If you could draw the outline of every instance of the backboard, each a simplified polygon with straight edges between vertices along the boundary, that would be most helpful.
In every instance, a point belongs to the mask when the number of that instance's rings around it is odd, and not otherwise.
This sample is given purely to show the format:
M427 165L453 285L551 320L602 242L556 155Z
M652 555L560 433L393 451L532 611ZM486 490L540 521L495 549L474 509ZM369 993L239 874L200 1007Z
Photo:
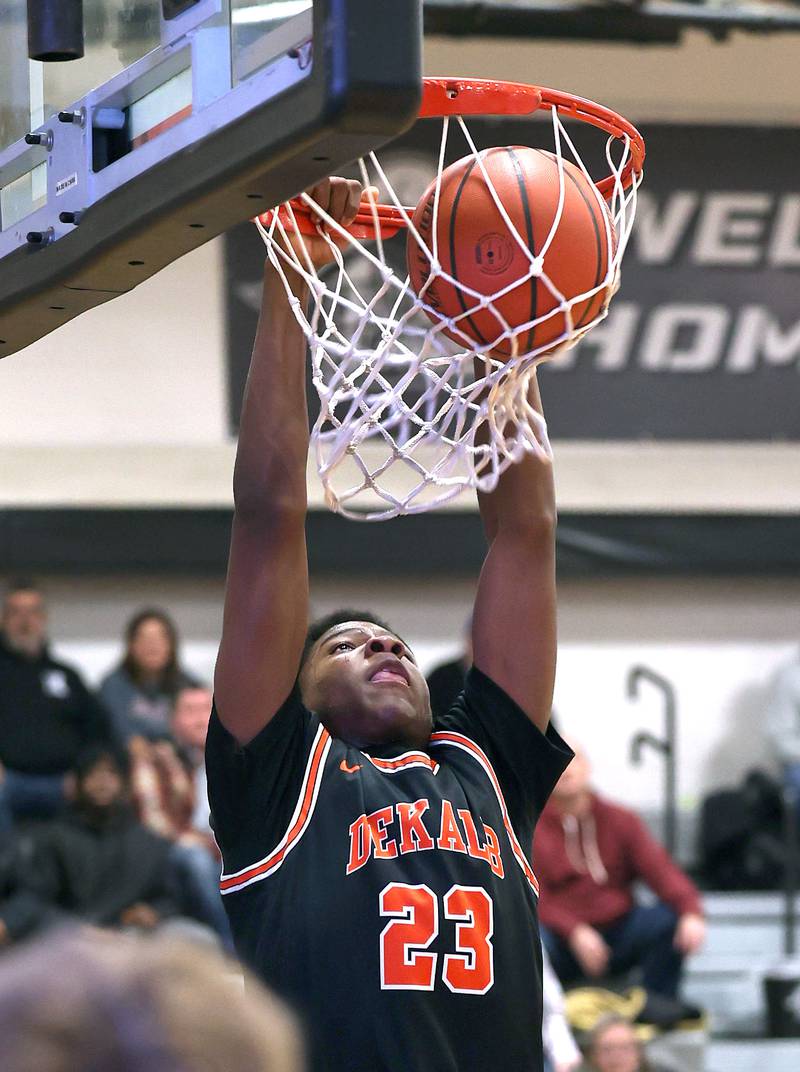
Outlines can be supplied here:
M69 62L44 63L28 60L26 0L8 0L0 9L0 358L16 352L86 310L127 291L191 249L294 194L306 186L402 132L416 117L421 89L421 0L381 5L380 20L371 0L84 0L85 57Z

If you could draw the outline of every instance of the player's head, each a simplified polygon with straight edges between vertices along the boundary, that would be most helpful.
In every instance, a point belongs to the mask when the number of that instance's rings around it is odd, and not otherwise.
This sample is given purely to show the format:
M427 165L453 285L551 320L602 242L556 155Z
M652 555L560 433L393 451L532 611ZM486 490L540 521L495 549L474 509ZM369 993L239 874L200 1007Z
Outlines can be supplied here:
M346 608L315 621L308 630L298 679L304 701L334 735L358 747L366 748L401 743L423 748L429 740L432 722L427 684L408 645L386 624L370 612Z

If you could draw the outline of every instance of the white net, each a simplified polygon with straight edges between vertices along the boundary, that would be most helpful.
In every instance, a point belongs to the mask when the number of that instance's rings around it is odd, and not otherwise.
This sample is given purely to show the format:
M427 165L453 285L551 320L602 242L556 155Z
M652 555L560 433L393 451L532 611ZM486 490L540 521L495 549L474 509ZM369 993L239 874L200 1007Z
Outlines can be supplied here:
M370 521L437 508L469 487L491 492L503 471L529 451L551 456L545 421L528 401L530 378L538 362L555 359L607 316L608 302L619 285L620 264L633 224L640 173L626 186L626 169L630 173L631 143L627 136L609 138L604 153L614 183L606 199L597 189L556 107L550 107L554 158L558 166L558 197L548 234L535 251L505 207L462 116L443 119L438 168L427 244L375 153L359 161L360 179L394 207L402 230L392 239L373 199L361 203L374 226L374 240L365 240L344 229L306 194L301 195L303 206L321 218L319 230L331 247L334 263L318 273L302 239L291 246L287 237L297 217L291 202L257 222L273 265L281 275L296 316L309 343L314 387L319 394L320 410L312 432L312 447L329 507L346 516ZM488 295L459 281L443 267L437 240L442 174L456 136L463 140L514 243L523 251L527 268L510 284ZM600 209L603 276L580 294L563 294L548 271L548 258L562 222L567 182L575 166L587 180ZM520 286L546 288L548 311L523 323L508 323L504 296ZM417 244L427 270L418 292L412 287L406 265L390 247L399 240ZM431 295L438 279L460 291L460 313L448 317ZM471 318L488 310L497 319L498 337L476 342ZM303 276L312 292L308 309L302 308L291 292L287 268Z

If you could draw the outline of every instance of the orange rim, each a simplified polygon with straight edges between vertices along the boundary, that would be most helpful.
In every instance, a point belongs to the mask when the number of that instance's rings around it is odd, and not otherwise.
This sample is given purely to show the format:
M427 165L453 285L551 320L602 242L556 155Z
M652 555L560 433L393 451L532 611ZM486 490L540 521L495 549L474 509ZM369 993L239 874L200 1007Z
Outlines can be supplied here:
M530 115L540 110L555 107L559 114L588 123L617 139L630 141L630 158L618 178L612 174L597 182L596 186L604 198L609 198L619 180L624 189L629 189L635 176L641 175L645 157L645 141L635 126L613 110L570 93L527 84L493 80L464 78L424 78L419 118L478 115ZM357 239L374 239L377 233L376 221L382 238L389 239L408 225L403 214L395 205L372 204L364 197L358 213L347 230ZM299 197L290 201L300 232L310 235L317 233L316 225L311 222L307 206ZM275 210L270 210L257 217L263 226L269 226ZM277 210L284 224L291 227L291 216L284 206ZM414 207L406 207L407 216L413 215Z

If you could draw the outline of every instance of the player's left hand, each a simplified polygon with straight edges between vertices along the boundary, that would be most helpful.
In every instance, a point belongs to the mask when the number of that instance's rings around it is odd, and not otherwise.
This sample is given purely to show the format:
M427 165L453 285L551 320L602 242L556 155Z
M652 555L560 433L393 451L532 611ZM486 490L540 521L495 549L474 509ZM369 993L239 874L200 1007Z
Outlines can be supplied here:
M691 955L699 951L705 941L706 929L705 921L701 916L691 913L687 913L679 918L674 940L674 945L677 950L685 955Z

